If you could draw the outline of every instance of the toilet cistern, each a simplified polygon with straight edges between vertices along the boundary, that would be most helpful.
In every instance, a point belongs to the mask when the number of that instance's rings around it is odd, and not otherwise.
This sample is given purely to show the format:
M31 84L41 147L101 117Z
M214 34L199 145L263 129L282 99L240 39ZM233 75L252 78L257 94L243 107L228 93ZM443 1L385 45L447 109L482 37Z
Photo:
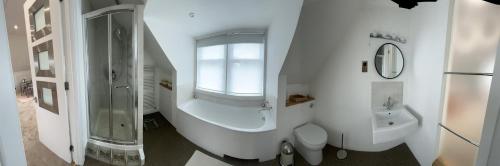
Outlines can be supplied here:
M386 110L391 110L395 104L395 102L391 102L391 98L389 95L387 102L386 101L383 105L384 108L385 106Z

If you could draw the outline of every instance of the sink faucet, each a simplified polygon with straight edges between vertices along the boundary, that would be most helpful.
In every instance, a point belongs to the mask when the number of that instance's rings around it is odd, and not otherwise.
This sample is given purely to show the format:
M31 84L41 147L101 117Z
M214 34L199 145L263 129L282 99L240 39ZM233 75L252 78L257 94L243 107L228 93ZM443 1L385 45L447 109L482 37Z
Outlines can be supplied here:
M387 110L391 110L392 108L395 104L396 103L391 101L391 97L388 97L387 103L386 101L383 105Z

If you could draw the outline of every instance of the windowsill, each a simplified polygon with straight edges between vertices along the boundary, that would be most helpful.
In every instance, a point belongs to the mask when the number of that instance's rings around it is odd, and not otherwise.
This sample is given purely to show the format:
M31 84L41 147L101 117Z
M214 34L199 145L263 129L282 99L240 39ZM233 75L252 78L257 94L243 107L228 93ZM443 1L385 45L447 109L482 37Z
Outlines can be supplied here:
M200 99L206 100L222 104L236 106L261 106L265 100L264 96L233 96L206 91L198 89L196 89L195 92L196 96Z

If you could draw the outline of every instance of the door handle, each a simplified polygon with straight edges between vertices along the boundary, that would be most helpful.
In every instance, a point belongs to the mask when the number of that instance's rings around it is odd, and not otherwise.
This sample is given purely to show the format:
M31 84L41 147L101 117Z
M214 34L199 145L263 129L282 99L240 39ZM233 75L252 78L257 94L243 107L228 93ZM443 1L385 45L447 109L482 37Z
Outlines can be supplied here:
M127 85L122 85L118 86L113 87L117 89L123 88L128 89L129 89L129 86Z

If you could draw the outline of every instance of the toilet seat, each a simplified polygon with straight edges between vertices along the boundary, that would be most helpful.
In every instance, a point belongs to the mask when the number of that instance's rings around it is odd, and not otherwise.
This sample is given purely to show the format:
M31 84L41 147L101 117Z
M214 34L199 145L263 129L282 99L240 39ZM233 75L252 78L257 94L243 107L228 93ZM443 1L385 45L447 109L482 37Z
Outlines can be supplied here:
M327 135L326 131L322 128L316 125L309 123L307 124L302 126L295 129L294 132L297 139L305 146L310 149L319 149L323 148L326 144L327 140Z

